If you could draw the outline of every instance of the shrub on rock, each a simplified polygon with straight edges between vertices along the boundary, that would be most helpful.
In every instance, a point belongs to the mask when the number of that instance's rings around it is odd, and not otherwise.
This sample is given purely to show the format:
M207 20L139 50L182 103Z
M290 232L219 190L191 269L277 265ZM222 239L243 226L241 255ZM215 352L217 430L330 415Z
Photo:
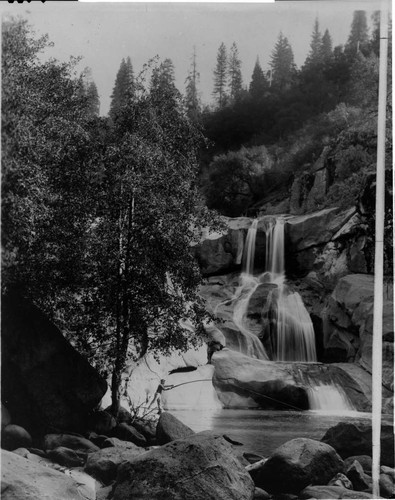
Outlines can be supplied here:
M332 446L343 459L355 455L372 455L372 428L371 424L365 423L356 423L340 422L336 426L332 427L326 432L321 441ZM390 467L394 467L394 441L393 426L384 423L381 427L381 464L386 465Z
M256 473L255 478L256 485L272 493L297 493L310 484L325 485L336 473L343 471L343 462L334 449L330 446L315 440L304 438L298 438L287 442L275 450L273 454L262 466Z
M156 435L157 441L159 445L163 445L177 439L185 438L194 434L194 431L184 424L171 414L167 412L161 413L161 415L157 424L156 431Z
M180 500L252 500L254 493L254 484L250 477L233 453L232 446L221 437L204 434L195 434L183 439L179 439L159 448L150 451L130 462L120 465L113 493L113 500L128 500L133 497L142 500L161 500L165 499Z
M11 451L18 448L29 447L32 445L32 439L29 433L23 427L13 424L9 424L3 429L1 434L2 442L2 448Z

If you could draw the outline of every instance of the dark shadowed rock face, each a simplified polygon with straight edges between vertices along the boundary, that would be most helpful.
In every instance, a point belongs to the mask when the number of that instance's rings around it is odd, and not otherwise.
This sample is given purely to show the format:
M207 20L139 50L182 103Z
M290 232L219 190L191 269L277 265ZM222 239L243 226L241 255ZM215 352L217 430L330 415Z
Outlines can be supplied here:
M327 484L332 477L343 470L343 462L332 447L318 441L305 438L298 438L287 442L275 450L273 454L262 466L255 476L255 482L257 486L273 493L297 493L310 484L315 484L322 485Z
M156 431L156 436L158 444L161 445L166 444L174 440L184 438L194 434L194 431L180 421L170 413L166 412L160 416L157 426Z
M1 446L5 449L11 451L21 447L30 447L32 444L32 439L29 433L23 428L17 425L9 424L2 430L1 435Z
M129 462L122 464L119 468L113 495L113 500L127 500L134 498L141 500L252 500L254 493L254 485L252 479L233 453L232 446L219 436L197 434L187 438L174 441L160 448L151 451Z
M332 427L326 432L321 441L330 445L337 451L342 458L345 458L356 455L372 455L372 428L371 424L356 424L345 422L339 422L336 426ZM393 427L384 423L381 428L381 464L394 468L394 442Z
M21 425L33 434L55 429L79 431L85 427L89 413L100 401L106 390L106 383L88 363L75 350L63 336L56 326L51 323L39 309L26 300L15 296L4 296L1 306L2 376L2 400L12 416L13 423Z

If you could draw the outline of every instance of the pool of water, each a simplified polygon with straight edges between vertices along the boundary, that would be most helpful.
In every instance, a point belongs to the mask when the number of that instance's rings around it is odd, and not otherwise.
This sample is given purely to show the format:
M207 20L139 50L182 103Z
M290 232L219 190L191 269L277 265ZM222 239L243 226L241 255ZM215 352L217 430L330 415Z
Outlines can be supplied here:
M253 452L263 456L268 456L279 446L287 441L299 437L303 437L320 440L328 429L341 421L360 422L371 422L371 414L357 412L333 413L313 411L300 412L292 411L271 411L242 409L238 410L224 409L211 411L187 410L171 410L172 414L196 432L210 430L228 435L232 439L244 444L239 450ZM382 422L391 423L391 416L384 416Z

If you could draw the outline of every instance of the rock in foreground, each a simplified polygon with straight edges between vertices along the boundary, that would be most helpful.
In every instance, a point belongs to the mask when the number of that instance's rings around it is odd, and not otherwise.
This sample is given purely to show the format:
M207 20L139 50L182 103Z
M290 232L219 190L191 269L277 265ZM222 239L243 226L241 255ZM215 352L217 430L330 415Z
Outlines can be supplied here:
M64 474L50 468L35 463L14 453L8 452L3 450L1 460L2 469L1 496L2 500L42 500L47 499L74 500L82 498L75 482Z
M133 497L142 500L162 500L166 499L179 500L252 500L254 493L254 483L249 475L238 461L233 453L231 445L219 436L196 434L187 438L174 441L160 448L150 451L135 459L120 466L114 490L113 500L128 500Z
M256 485L272 493L298 493L310 484L317 485L324 485L328 483L330 479L343 469L343 462L332 447L321 442L305 438L297 438L287 442L275 450L273 454L263 465L256 475L255 480Z

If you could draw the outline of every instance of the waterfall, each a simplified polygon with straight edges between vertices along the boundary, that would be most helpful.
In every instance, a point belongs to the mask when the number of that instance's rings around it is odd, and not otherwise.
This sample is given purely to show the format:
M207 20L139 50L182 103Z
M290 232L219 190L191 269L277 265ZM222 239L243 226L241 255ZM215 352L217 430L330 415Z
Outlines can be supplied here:
M319 410L327 412L334 412L338 413L340 411L355 411L354 407L347 396L344 390L338 384L332 383L318 383L317 385L311 386L308 390L308 396L310 409L315 410Z
M254 268L255 248L257 228L258 224L258 220L256 218L252 223L252 224L248 231L246 240L246 244L245 259L243 259L243 267L247 275L253 275Z

